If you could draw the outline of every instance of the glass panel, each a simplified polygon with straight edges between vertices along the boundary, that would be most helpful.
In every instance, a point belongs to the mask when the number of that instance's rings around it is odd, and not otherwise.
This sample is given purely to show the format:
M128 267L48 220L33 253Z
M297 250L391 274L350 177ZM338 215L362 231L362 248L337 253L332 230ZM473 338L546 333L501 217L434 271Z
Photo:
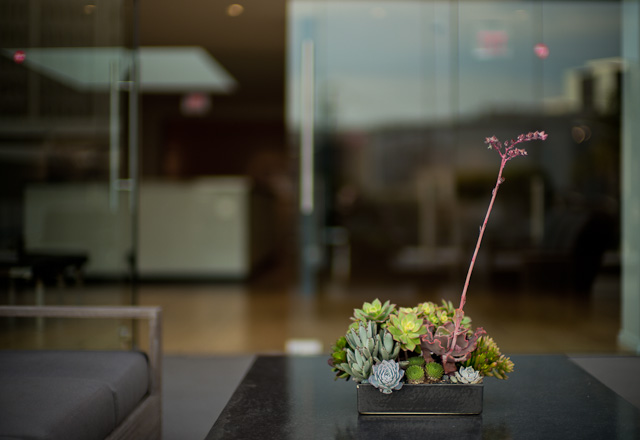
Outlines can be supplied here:
M510 161L474 273L474 282L541 289L552 286L585 293L593 288L597 274L610 273L617 277L618 265L619 166L620 28L620 2L445 1L352 1L293 1L289 10L288 123L292 134L299 134L304 112L300 104L305 84L314 91L315 226L306 239L316 244L315 260L302 253L303 268L335 278L347 274L352 282L427 280L435 286L457 285L466 271L499 169L499 157L482 146L485 138L494 135L504 141L530 131L543 130L550 134L547 142L528 144L529 157ZM302 42L313 41L314 51L312 84L302 71Z
M6 0L0 3L0 200L0 247L3 269L1 302L5 303L28 304L127 304L132 302L131 277L135 252L132 223L135 205L131 190L135 187L135 178L129 165L135 157L135 140L130 134L136 127L136 114L129 109L136 101L134 82L134 0L30 0ZM80 285L82 278L127 281L119 287L91 293Z

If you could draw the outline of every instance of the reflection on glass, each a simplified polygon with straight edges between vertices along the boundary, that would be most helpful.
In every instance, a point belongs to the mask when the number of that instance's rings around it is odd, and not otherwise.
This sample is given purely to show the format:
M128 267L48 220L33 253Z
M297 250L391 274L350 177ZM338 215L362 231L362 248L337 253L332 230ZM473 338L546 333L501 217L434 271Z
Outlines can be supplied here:
M101 2L82 2L69 0L57 2L0 2L0 182L0 256L3 267L19 266L29 269L31 276L13 280L13 296L1 296L0 301L22 304L75 304L87 300L73 290L55 289L61 279L75 285L68 273L78 267L61 263L71 256L85 257L87 262L82 266L84 275L122 279L129 275L133 250L131 221L129 153L129 129L136 123L128 108L135 97L133 85L133 1ZM130 288L123 294L104 295L99 301L106 304L126 304L132 301ZM121 332L131 333L124 323Z
M315 43L316 141L316 196L322 211L315 213L321 231L341 227L348 231L351 277L365 279L396 274L431 274L431 281L447 280L467 264L496 170L493 158L482 146L486 136L510 139L522 132L546 130L550 141L534 148L506 174L507 184L496 209L480 269L486 280L526 280L529 286L543 281L581 292L590 292L598 271L615 268L618 250L619 184L619 128L621 83L620 2L383 2L299 2L292 3L289 13L288 125L296 133L300 123L300 41L311 38ZM329 271L335 250L330 244L323 254Z

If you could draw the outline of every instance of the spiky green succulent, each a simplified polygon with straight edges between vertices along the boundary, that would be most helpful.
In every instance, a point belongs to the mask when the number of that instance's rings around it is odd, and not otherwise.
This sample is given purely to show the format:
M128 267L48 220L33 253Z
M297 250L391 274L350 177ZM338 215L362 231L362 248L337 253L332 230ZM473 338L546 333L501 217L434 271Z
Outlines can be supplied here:
M385 328L378 332L378 328L376 323L372 321L363 322L359 321L357 328L350 328L345 337L347 344L344 350L346 354L346 361L339 364L334 364L336 368L351 376L354 381L359 382L366 383L371 375L373 365L374 365L386 360L395 360L398 356L400 349L400 345L395 342L391 334Z
M388 299L383 305L377 297L372 303L365 302L361 309L354 309L354 315L351 319L355 321L373 321L379 323L386 321L391 313L395 312L395 304L391 304Z
M421 356L412 356L414 357L410 357L407 361L407 366L412 366L416 365L422 367L425 365L425 359Z
M475 351L473 351L468 359L461 364L465 367L473 367L473 369L478 371L484 376L488 376L495 377L499 379L507 379L507 374L513 371L514 365L510 358L504 356L501 352L494 340L490 337L485 335L478 339Z
M427 332L427 328L424 324L423 319L413 312L398 311L398 314L391 315L389 319L388 329L396 341L400 343L401 349L408 351L420 350L420 336Z
M406 370L405 376L408 382L408 383L415 384L424 383L425 379L425 370L419 365L410 365Z
M425 365L425 372L428 380L433 381L439 381L442 377L444 373L444 368L440 363L434 362L430 362Z

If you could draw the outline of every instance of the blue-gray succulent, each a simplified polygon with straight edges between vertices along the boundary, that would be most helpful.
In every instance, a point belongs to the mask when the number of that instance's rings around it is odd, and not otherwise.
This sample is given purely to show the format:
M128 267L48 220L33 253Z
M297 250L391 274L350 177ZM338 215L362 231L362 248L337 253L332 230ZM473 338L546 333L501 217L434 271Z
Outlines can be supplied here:
M342 371L351 376L354 381L361 383L367 383L368 379L371 375L373 365L385 360L397 359L400 349L400 345L395 342L391 334L385 329L381 330L378 334L378 328L377 323L370 321L364 322L360 321L355 328L350 328L345 337L348 345L345 349L346 353L346 362L334 365L337 369Z
M390 394L394 390L400 390L403 385L402 381L405 371L401 369L399 364L393 360L384 361L372 367L372 374L369 378L369 383L380 390L379 391L385 394Z
M450 378L452 383L469 384L474 384L481 383L483 378L479 371L475 371L473 367L469 366L470 367L462 367L452 376Z

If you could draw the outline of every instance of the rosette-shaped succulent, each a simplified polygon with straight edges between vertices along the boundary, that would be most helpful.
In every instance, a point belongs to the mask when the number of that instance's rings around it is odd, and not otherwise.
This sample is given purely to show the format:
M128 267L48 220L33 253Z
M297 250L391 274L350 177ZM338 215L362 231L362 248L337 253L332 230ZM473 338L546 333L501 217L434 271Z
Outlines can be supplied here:
M474 370L473 367L462 367L454 375L450 377L451 382L455 383L466 384L476 384L482 382L482 376L479 371Z
M388 299L383 305L377 297L372 303L365 302L361 309L354 309L354 316L351 320L360 321L373 321L379 323L386 321L391 313L395 312L395 304L391 304Z
M413 384L417 384L424 383L425 379L425 370L421 366L417 365L411 365L406 369L406 373L405 375L408 383Z
M372 374L369 378L369 383L380 390L383 394L389 394L394 390L399 390L403 387L402 379L405 373L396 361L391 360L389 361L384 361L372 367Z
M477 328L475 332L470 338L467 330L461 327L455 335L455 322L449 321L442 325L436 328L432 323L427 324L427 333L421 336L421 346L423 356L428 363L434 361L430 354L431 353L438 355L442 357L442 363L445 373L449 374L456 371L455 363L465 361L476 347L477 339L486 333L483 328Z
M476 348L471 354L469 358L462 365L466 367L472 367L484 376L491 376L500 379L507 379L507 374L513 371L514 365L511 360L503 355L494 340L488 336L483 336L477 340Z
M408 351L413 351L420 346L420 336L427 334L427 327L425 326L422 318L418 317L416 313L400 311L397 315L391 315L388 327L389 332L392 334L394 339L400 343L401 349Z
M348 345L345 349L346 358L346 362L338 364L334 363L335 367L353 378L354 381L359 382L366 383L371 373L373 365L382 361L396 359L400 350L400 344L396 343L391 334L385 328L377 334L377 323L370 321L365 322L358 322L358 327L349 329L345 338ZM337 377L344 377L341 374Z
M426 318L430 315L432 314L436 311L437 307L434 303L429 301L430 302L426 302L418 304L417 309L420 315L421 316Z
M444 373L444 369L441 364L435 362L431 362L426 364L425 369L426 375L428 380L435 382L435 381L439 381L443 377Z

